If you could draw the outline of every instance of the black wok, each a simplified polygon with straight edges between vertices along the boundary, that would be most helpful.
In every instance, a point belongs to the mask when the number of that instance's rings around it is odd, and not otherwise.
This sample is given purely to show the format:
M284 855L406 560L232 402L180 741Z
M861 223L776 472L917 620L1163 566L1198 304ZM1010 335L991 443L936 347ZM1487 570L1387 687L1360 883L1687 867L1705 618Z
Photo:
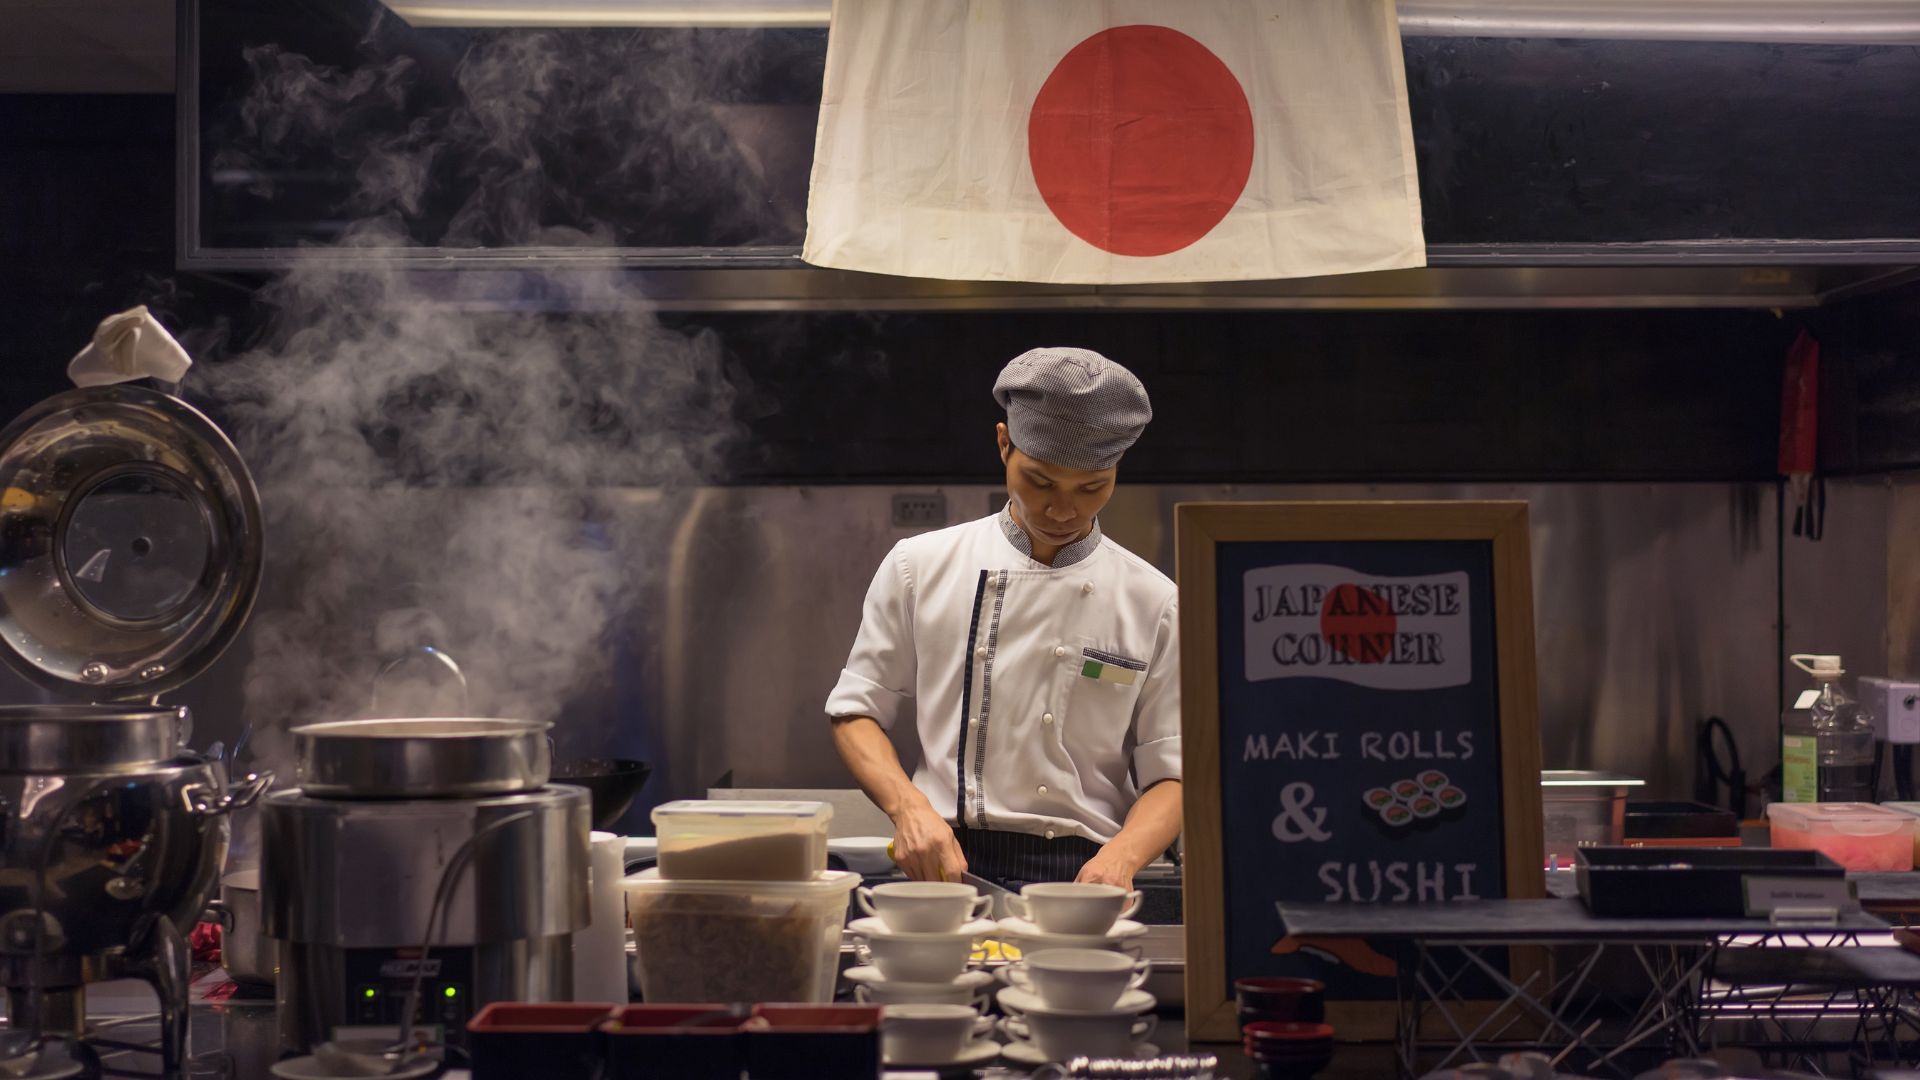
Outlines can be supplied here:
M626 812L650 775L652 769L647 763L625 759L589 758L554 762L550 776L553 782L586 788L590 794L593 829L609 830Z

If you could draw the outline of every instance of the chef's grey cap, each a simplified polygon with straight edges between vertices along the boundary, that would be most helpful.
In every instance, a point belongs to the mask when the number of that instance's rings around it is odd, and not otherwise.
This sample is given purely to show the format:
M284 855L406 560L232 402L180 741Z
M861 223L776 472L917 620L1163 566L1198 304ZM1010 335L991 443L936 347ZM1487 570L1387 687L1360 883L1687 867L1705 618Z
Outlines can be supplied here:
M1152 415L1148 396L1141 382L1126 368L1088 349L1046 346L1021 354L1006 365L993 387L996 399L1006 411L1010 437L1015 446L1032 457L1068 468L1092 471L1113 467L1141 434Z

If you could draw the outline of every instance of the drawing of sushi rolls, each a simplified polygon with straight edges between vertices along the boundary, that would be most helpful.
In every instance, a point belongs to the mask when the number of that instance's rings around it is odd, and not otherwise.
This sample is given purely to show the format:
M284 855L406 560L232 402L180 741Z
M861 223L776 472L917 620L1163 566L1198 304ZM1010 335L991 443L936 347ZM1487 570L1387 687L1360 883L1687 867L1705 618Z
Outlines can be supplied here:
M1379 809L1378 813L1383 821L1391 827L1403 827L1413 822L1413 813L1405 804L1395 801Z
M1438 770L1426 770L1419 774L1417 781L1424 791L1432 793L1450 785L1449 777L1444 773Z
M1392 786L1393 794L1403 801L1409 801L1423 794L1424 790L1416 780L1404 779L1395 782Z
M1377 812L1392 804L1396 801L1394 794L1385 788L1381 787L1375 787L1367 790L1363 795L1363 799L1367 806Z
M1465 805L1467 801L1467 795L1460 787L1449 784L1440 788L1433 796L1444 809L1452 810L1457 809Z
M1414 816L1421 819L1427 819L1437 816L1442 808L1441 803L1434 796L1422 794L1410 801L1409 808Z

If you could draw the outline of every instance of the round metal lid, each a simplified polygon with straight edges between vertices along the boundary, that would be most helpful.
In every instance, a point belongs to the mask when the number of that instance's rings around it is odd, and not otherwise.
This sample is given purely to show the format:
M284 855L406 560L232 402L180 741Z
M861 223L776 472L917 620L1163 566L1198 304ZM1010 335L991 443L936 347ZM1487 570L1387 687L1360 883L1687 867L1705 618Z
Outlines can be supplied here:
M68 391L38 404L0 431L0 643L0 659L34 683L64 696L98 702L146 699L183 685L217 659L242 627L256 597L262 568L261 510L252 480L232 443L205 416L178 398L123 383Z

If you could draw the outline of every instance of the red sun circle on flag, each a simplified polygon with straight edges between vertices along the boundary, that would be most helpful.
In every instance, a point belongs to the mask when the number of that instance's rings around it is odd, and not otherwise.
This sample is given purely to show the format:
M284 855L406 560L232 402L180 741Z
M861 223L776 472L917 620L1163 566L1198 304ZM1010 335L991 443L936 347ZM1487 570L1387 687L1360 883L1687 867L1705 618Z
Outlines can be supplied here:
M1159 257L1200 240L1228 214L1247 184L1253 160L1254 128L1246 93L1225 62L1193 38L1160 25L1127 25L1106 30L1082 40L1054 67L1034 100L1028 122L1029 156L1038 192L1061 224L1080 239L1112 254Z
M1321 633L1330 648L1356 663L1380 663L1391 655L1392 640L1397 628L1397 617L1384 599L1354 584L1346 582L1330 590L1322 606Z

